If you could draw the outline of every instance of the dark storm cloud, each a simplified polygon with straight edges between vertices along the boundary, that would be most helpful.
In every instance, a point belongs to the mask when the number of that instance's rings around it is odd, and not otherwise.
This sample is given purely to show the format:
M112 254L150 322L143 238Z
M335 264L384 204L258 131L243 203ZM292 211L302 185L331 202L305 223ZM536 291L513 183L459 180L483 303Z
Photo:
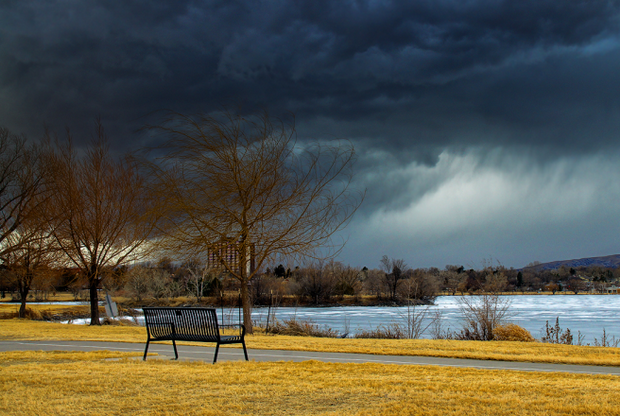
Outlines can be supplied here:
M41 124L90 126L96 114L118 131L144 124L142 116L167 107L179 111L212 110L221 104L242 104L249 110L264 107L297 112L301 132L308 135L323 133L314 127L323 118L337 121L332 134L358 139L383 140L402 148L402 145L440 145L485 140L515 142L527 136L529 123L553 124L563 116L545 110L557 93L568 107L603 97L617 103L617 50L596 57L600 61L594 69L582 49L618 36L618 2L521 1L420 1L406 2L5 1L0 7L0 122L31 133ZM559 68L570 66L574 71L559 71L566 82L594 86L580 92L565 92L565 82L553 84Z
M357 1L192 1L0 0L0 125L39 138L45 123L59 132L69 125L78 143L89 137L95 117L100 115L115 148L125 151L154 141L139 127L159 121L163 109L187 112L218 110L221 105L240 106L247 112L266 108L276 116L287 110L295 113L300 140L344 138L352 141L358 154L354 187L367 190L366 199L348 230L352 237L341 258L354 264L386 254L407 259L410 265L438 266L495 257L517 267L534 260L545 261L616 253L616 208L620 195L616 160L620 152L620 1L497 0Z

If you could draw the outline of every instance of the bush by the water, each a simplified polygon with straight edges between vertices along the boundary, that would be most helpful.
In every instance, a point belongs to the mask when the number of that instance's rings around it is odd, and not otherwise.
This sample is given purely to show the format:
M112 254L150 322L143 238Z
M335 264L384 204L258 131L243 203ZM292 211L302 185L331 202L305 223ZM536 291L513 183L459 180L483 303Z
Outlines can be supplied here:
M535 339L528 330L520 326L515 324L510 323L505 325L499 325L493 329L493 340L502 341L511 341L530 342L534 342Z
M277 321L268 328L268 333L281 335L304 336L322 337L337 338L341 336L338 332L333 330L330 328L320 328L318 325L311 321L303 320L297 320L293 318L287 320Z
M368 339L403 339L407 338L406 333L400 325L394 323L385 326L381 325L373 330L362 330L354 335L355 338Z

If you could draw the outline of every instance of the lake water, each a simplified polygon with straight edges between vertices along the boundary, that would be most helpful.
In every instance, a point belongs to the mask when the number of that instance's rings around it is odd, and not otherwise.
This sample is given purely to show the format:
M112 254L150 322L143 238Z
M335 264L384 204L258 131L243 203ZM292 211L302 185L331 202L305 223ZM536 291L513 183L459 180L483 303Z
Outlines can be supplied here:
M529 330L534 337L539 339L543 334L546 320L553 326L557 317L562 329L570 328L576 343L578 331L584 336L584 342L593 344L595 336L600 340L605 328L608 337L615 336L620 339L620 295L519 295L499 297L510 302L508 321L515 323ZM276 319L281 321L293 318L300 320L309 320L323 328L328 327L340 333L347 331L351 334L363 330L371 330L383 325L394 323L405 324L408 307L379 307L345 306L343 307L280 307L275 310ZM427 307L416 307L418 312L426 308L428 316L438 312L444 330L459 331L462 327L462 316L459 305L460 296L441 296L436 299L435 304ZM226 324L239 322L239 310L235 308L216 309L220 321ZM252 317L255 324L265 325L268 308L254 308ZM71 322L78 324L88 323L91 321L78 319ZM429 330L421 336L429 339ZM143 324L143 318L138 321Z
M509 314L509 321L517 324L529 330L535 338L540 338L543 333L546 320L553 326L557 317L562 329L570 328L576 343L578 331L585 336L584 342L593 344L595 336L600 341L604 328L608 336L620 337L620 295L524 295L501 297L510 301ZM299 320L310 320L322 327L328 327L342 333L348 325L349 332L374 329L381 325L393 323L406 324L407 307L350 307L281 307L276 309L276 319L281 320L295 318ZM441 296L436 299L435 304L428 307L428 315L439 311L443 328L454 331L462 329L462 316L459 306L459 296ZM268 308L256 308L253 312L253 321L265 325ZM224 308L224 318L225 322L237 321L238 311ZM430 337L428 331L422 337ZM426 307L417 307L417 312Z

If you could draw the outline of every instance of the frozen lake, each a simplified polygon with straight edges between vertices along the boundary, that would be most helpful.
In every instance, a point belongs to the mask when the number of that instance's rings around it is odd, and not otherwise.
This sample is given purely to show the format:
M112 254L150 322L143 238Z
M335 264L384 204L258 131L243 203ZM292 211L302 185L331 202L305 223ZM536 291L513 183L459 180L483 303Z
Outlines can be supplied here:
M604 328L609 336L620 337L620 295L520 295L503 297L510 299L509 321L528 329L534 337L540 338L547 320L551 326L555 324L556 317L559 317L561 329L570 328L576 343L578 330L585 336L585 343L593 343L595 336L600 340ZM342 333L347 323L351 332L371 329L394 322L404 324L408 307L324 307L320 308L308 307L281 307L276 309L276 319L281 320L294 318L301 320L310 320L322 327L329 327ZM442 328L453 330L460 330L462 323L458 300L459 296L441 296L436 299L435 305L427 307L429 314L437 311L441 314ZM264 325L266 320L267 308L256 308L253 312L253 320ZM224 318L227 322L237 320L237 312L224 308ZM423 337L430 337L427 332Z
M551 326L555 324L556 317L560 318L560 325L562 329L570 328L576 343L578 331L585 336L584 342L593 344L595 336L600 340L604 329L609 337L613 336L620 337L620 295L519 295L500 297L510 301L508 320L529 330L534 337L541 338L547 320ZM322 328L328 327L342 334L347 326L350 333L374 329L381 325L388 325L392 323L406 324L407 307L376 307L347 306L343 307L280 307L275 310L276 318L281 321L293 318L300 320L310 320ZM459 331L462 327L462 315L459 308L459 296L441 296L436 299L435 305L428 306L428 316L438 311L444 330ZM239 322L239 310L235 308L216 309L220 321L226 324ZM253 320L256 324L265 325L268 307L253 309ZM77 324L86 324L89 320L76 319L71 322ZM431 337L427 330L423 337ZM418 306L417 311L427 308ZM138 318L139 322L143 324L143 318Z

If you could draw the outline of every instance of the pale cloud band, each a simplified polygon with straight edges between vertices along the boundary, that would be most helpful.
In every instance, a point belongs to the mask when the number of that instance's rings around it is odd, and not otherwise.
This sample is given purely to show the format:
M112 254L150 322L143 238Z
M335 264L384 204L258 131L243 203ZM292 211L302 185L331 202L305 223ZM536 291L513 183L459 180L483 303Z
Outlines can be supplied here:
M357 258L371 259L367 266L374 267L382 254L404 258L411 264L427 267L458 263L478 265L484 258L493 258L508 266L520 267L534 260L553 260L557 256L578 256L613 254L615 249L607 239L620 232L620 226L615 220L620 194L620 166L617 153L596 154L585 157L563 157L542 165L534 163L524 152L496 149L491 151L442 152L434 166L421 165L415 162L381 173L368 174L357 181L376 187L383 181L388 184L392 177L400 177L404 187L401 191L411 199L401 201L400 205L377 209L360 216L351 227L351 237L342 256L353 261Z

